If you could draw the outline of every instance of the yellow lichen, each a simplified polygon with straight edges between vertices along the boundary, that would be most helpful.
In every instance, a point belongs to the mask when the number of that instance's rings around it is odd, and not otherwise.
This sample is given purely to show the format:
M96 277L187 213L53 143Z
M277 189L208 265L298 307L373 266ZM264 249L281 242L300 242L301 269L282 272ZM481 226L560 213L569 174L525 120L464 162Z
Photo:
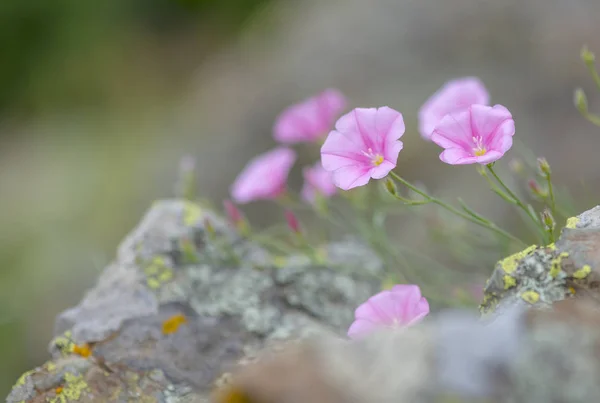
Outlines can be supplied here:
M242 390L236 387L232 386L227 386L229 387L224 388L216 394L215 399L216 403L251 403L253 400L249 398L249 396Z
M509 274L515 271L518 265L519 261L536 249L537 245L533 245L520 252L518 252L506 258L499 262L501 267L505 273Z
M61 336L57 336L52 340L52 344L58 348L62 355L66 355L71 353L74 343L71 337L72 335L71 331L67 331Z
M36 370L35 369L26 372L22 374L15 384L14 387L16 387L24 385L26 381L29 376L36 372Z
M174 274L171 268L167 264L166 259L162 256L155 256L148 265L144 267L144 272L147 277L147 284L149 288L153 289L157 289L164 283L168 282L173 279Z
M578 270L573 273L573 277L576 279L583 279L587 277L591 272L591 268L589 265L585 265L580 269Z
M552 243L548 245L545 247L549 249L552 251L556 250L556 248L555 243Z
M66 373L64 379L65 377L65 384L61 387L55 388L56 395L54 398L50 399L50 403L67 403L76 401L82 398L82 395L88 391L89 387L86 381L84 380L82 375L75 375L71 373Z
M521 298L525 301L531 304L534 304L538 302L540 296L538 292L530 290L529 290L522 293Z
M171 334L176 332L182 324L187 323L186 317L182 314L176 314L163 322L162 327L162 333L166 335Z
M549 274L552 278L555 278L561 273L562 269L562 259L568 257L569 253L565 252L561 252L557 257L552 259Z
M566 223L565 228L574 229L575 229L580 220L578 217L572 217L568 218Z
M284 267L287 263L287 258L284 256L273 256L272 259L273 265L278 268L280 268Z
M46 371L53 371L57 368L55 364L52 362L50 361L45 364Z
M195 225L202 216L202 210L199 205L188 201L186 201L184 205L183 218L184 225L191 226Z
M504 289L507 290L512 287L516 286L516 279L513 277L509 275L505 275L503 278L504 282Z
M575 295L576 294L576 290L572 287L569 287L569 290L572 295Z

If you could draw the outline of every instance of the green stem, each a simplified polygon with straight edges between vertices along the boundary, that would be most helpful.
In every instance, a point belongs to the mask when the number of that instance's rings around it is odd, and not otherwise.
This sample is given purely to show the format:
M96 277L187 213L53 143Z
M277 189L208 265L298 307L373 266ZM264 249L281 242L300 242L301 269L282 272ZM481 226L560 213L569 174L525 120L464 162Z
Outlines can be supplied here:
M441 200L427 194L398 175L391 170L390 174L393 178L420 195L450 212L484 228L486 228L498 234L522 245L527 246L524 242L518 238L504 230L496 226L495 224L488 220L482 221L466 213L462 212L454 207L446 203Z
M493 168L492 164L488 164L487 167L489 171L496 180L508 195L513 199L515 203L534 223L538 229L540 229L543 234L545 234L542 223L520 199L502 180L497 174Z

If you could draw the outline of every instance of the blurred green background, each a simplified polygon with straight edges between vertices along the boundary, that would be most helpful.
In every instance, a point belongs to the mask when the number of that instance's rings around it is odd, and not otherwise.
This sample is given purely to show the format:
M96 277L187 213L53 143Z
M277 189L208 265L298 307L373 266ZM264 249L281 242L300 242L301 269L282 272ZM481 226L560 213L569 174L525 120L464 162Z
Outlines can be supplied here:
M55 315L78 301L112 257L116 247L154 199L172 195L178 160L187 153L198 157L200 193L218 203L227 193L228 186L250 157L272 146L271 128L274 118L286 106L330 86L340 88L348 97L352 107L389 105L403 112L408 127L398 168L409 178L422 181L439 194L464 197L476 210L517 227L518 221L485 187L469 167L444 167L438 160L436 147L421 141L416 133L416 113L423 101L445 81L459 76L478 75L488 85L494 103L504 103L514 114L519 140L550 160L557 181L566 185L580 209L591 207L597 199L600 176L597 159L600 130L583 120L572 106L572 89L579 85L587 91L591 109L600 110L599 98L577 54L583 44L600 53L600 29L594 16L600 15L600 3L595 0L419 0L106 0L98 2L75 0L3 0L0 4L0 330L0 396L5 395L20 373L45 361ZM429 246L416 220L394 227L394 236L426 251ZM255 222L279 220L262 204L246 208ZM305 152L300 162L310 164L315 157ZM292 182L299 184L299 167L292 175Z

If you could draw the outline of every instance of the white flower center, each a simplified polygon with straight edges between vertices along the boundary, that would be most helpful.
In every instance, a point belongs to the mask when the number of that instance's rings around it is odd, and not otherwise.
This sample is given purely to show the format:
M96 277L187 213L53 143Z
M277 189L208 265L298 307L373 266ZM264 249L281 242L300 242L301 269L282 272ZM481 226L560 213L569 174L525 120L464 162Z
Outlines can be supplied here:
M381 154L373 152L372 148L368 148L368 150L366 151L362 151L363 155L364 155L371 160L371 162L374 166L378 166L382 164L384 160L384 158Z
M478 137L473 137L472 139L475 145L473 149L475 156L481 156L485 155L487 151L484 145L483 144L483 140L481 136L476 136Z

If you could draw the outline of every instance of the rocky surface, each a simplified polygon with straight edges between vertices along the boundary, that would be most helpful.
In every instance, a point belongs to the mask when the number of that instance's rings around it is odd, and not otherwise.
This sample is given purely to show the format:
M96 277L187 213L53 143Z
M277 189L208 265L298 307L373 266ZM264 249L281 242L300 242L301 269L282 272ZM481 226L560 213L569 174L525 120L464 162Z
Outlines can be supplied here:
M56 336L50 344L51 361L21 376L6 402L74 402L103 401L184 402L207 401L212 390L217 403L256 402L397 402L400 396L411 402L559 402L588 403L600 397L600 311L598 307L600 206L570 219L556 244L530 247L499 262L486 286L481 319L474 312L452 311L436 313L421 324L402 331L386 331L355 342L340 337L352 320L353 309L380 288L383 266L372 252L352 240L326 246L314 256L276 256L256 243L241 237L212 212L185 200L158 201L119 248L115 261L107 267L96 285L77 306L62 313L56 320Z
M220 376L243 357L250 358L265 346L314 334L342 333L352 321L353 308L379 289L382 266L377 257L360 245L350 241L326 246L320 263L302 256L274 256L257 244L241 238L225 224L221 218L193 203L178 200L156 202L139 225L120 245L116 259L105 270L94 289L88 292L79 305L62 313L56 320L56 338L50 343L51 361L21 376L8 398L8 402L33 401L74 402L101 401L132 401L181 402L202 399Z

